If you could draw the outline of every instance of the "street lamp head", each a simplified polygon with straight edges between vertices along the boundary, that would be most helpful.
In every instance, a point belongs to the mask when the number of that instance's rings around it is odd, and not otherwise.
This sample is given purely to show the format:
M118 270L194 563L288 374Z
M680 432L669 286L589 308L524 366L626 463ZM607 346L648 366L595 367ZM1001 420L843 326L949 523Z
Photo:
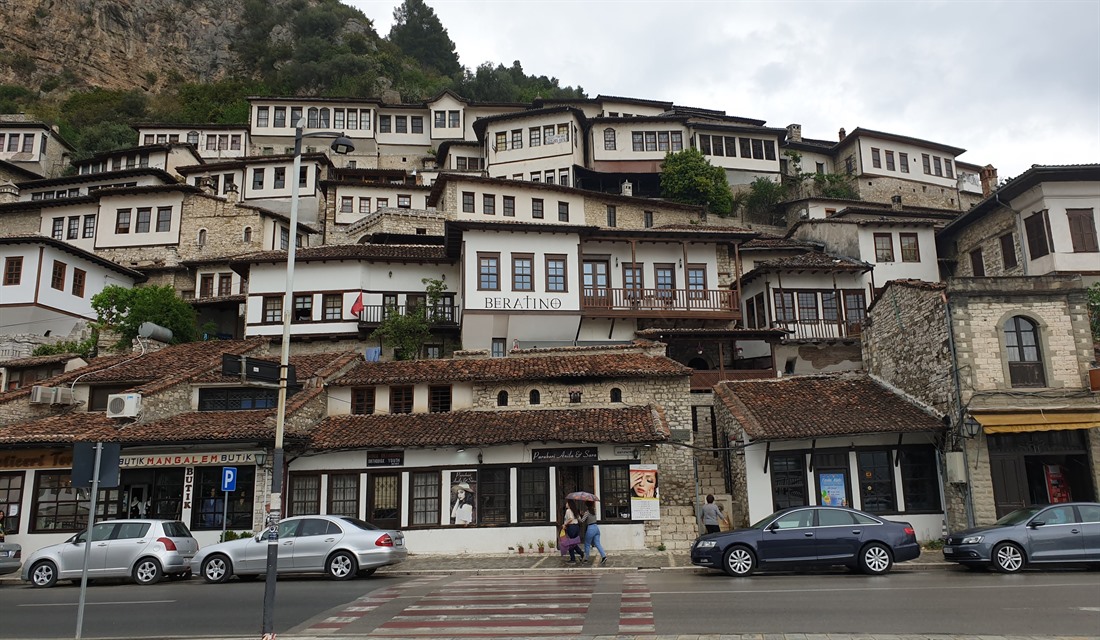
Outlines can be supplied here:
M355 147L351 139L342 134L334 140L330 146L330 147L336 154L345 155L355 150Z
M970 438L976 437L981 431L981 423L972 416L968 416L965 420L963 424L966 436Z

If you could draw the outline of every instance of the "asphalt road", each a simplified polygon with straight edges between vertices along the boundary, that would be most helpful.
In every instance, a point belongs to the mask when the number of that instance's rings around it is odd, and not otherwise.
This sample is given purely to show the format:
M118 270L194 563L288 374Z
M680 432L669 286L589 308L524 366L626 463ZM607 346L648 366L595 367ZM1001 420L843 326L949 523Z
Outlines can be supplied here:
M1054 636L1096 637L1100 631L1100 573L1080 571L1029 571L1012 576L957 570L895 572L878 578L843 572L756 575L746 580L695 571L585 572L572 575L510 575L382 576L339 583L313 577L280 579L277 592L276 630L279 634L432 637L501 633L517 627L516 635L592 635L762 633ZM261 626L263 581L209 585L194 579L145 587L119 582L96 584L89 588L83 638L132 638L257 636ZM66 585L44 590L8 583L0 585L0 638L73 638L79 587Z

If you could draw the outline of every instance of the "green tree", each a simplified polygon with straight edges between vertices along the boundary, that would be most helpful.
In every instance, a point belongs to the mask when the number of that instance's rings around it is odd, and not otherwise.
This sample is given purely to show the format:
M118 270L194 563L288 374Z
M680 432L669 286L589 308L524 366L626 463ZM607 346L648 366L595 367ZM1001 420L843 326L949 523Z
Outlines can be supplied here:
M1093 339L1095 343L1100 343L1100 282L1093 284L1087 291L1087 306L1090 319L1090 323Z
M788 189L784 184L778 183L761 176L752 182L744 206L747 218L766 224L781 225L785 224L783 213L778 205L787 199Z
M397 46L405 54L421 64L449 77L457 77L462 71L455 45L432 8L426 5L423 0L405 0L402 4L395 8L393 13L394 23L388 36L389 41Z
M732 213L733 199L723 168L712 165L698 149L690 148L679 152L667 154L663 162L660 180L662 196L673 201L704 206L707 212L727 216Z
M391 307L387 309L386 317L372 333L371 338L381 339L384 344L393 348L396 360L414 360L418 358L423 344L430 338L432 326L436 319L438 306L447 287L441 280L424 278L421 282L426 285L426 294L427 302L425 306L416 305L407 307L404 314L399 313L397 309Z
M145 322L151 322L171 330L173 334L172 344L195 341L197 335L195 310L177 295L170 285L133 288L110 285L91 298L92 306L97 313L100 328L116 331L120 337L114 348L126 351L137 336L140 325Z
M87 360L95 355L98 334L94 331L92 336L82 341L64 341L56 343L40 345L33 350L32 355L37 356L67 354L76 354Z

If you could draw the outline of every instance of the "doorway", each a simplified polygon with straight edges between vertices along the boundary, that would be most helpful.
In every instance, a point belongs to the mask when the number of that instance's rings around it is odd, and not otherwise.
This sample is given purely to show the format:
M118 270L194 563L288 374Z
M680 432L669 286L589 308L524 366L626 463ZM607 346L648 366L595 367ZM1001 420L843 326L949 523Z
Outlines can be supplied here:
M1083 430L1063 430L1005 434L989 434L988 441L991 474L997 518L1019 508L1039 504L1049 504L1072 501L1094 501L1095 497L1085 435Z
M371 473L368 478L368 487L366 511L366 519L377 527L385 529L400 529L400 475L396 473Z

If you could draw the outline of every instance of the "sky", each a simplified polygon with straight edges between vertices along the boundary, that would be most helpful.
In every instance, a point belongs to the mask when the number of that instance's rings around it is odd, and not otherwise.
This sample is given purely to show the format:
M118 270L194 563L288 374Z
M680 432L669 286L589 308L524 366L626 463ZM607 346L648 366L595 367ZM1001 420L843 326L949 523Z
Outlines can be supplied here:
M1002 179L1018 175L1033 165L1100 163L1100 0L986 1L880 1L577 0L426 0L447 30L464 67L520 61L526 73L558 78L560 86L581 86L588 96L611 95L673 102L678 105L724 110L727 114L762 119L775 128L798 122L805 138L836 140L840 127L850 131L860 127L913 137L967 149L958 159L976 165L994 164ZM364 12L382 38L388 35L398 0L340 0Z

